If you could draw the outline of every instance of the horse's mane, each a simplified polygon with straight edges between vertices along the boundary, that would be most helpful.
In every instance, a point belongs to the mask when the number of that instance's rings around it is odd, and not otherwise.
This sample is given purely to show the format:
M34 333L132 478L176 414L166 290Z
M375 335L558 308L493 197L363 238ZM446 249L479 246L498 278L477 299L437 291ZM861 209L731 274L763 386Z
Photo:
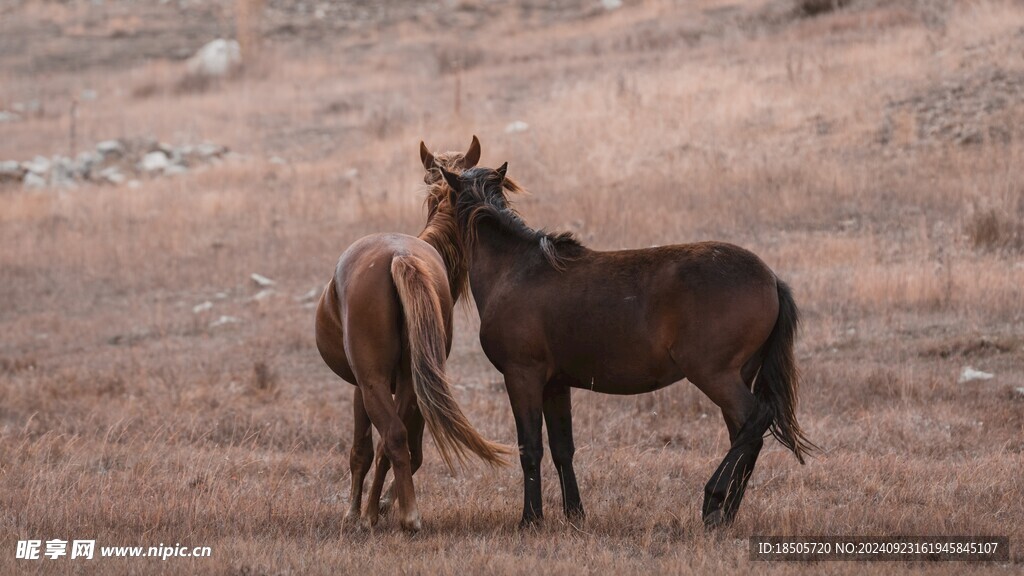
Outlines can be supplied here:
M555 270L564 270L567 261L575 258L584 247L572 232L550 233L542 229L536 230L528 226L506 197L505 192L526 193L513 179L506 177L502 178L496 171L490 170L482 174L473 174L458 199L462 228L466 233L467 245L476 242L476 225L480 220L489 219L495 222L500 228L532 243L536 243L545 259Z
M469 284L468 263L461 240L461 234L455 212L450 200L451 196L450 187L435 169L427 177L425 205L428 211L427 223L419 238L434 247L441 256L447 270L449 283L454 301L467 293ZM446 152L435 155L435 162L449 170L460 169L464 154L455 152ZM468 303L468 299L464 299L463 303Z

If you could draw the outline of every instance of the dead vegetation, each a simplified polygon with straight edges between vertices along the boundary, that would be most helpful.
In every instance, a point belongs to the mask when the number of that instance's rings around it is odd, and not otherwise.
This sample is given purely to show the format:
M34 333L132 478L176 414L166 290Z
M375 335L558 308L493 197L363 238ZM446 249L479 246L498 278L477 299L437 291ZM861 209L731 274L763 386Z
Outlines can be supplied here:
M768 568L790 572L891 573L894 564L751 565L746 538L752 535L1004 534L1011 538L1010 572L1020 567L1024 430L1024 363L1024 268L1021 261L1024 9L1014 2L860 2L811 18L793 18L791 0L735 5L715 1L626 3L613 11L588 3L332 3L318 19L315 5L268 0L260 25L262 70L201 91L132 93L135 86L172 87L181 75L182 58L213 37L232 34L236 2L142 3L109 0L100 6L37 1L5 8L0 26L0 110L36 99L44 113L1 125L0 159L64 153L69 96L90 88L98 98L79 103L78 140L88 147L109 137L223 143L241 159L130 189L84 185L71 192L0 184L0 472L0 572L332 573L721 573ZM754 250L792 286L805 320L797 351L804 375L800 421L827 452L802 468L774 442L768 442L734 527L720 534L705 534L698 517L702 488L727 448L727 432L714 405L686 382L649 395L619 398L575 392L576 465L589 520L577 529L562 521L555 470L544 462L546 525L536 532L517 532L521 473L475 468L451 477L430 445L416 481L425 531L410 538L390 518L373 534L344 529L353 392L323 365L313 343L310 293L322 288L343 248L364 234L388 229L416 234L424 219L417 145L455 149L474 133L481 137L485 166L510 161L510 172L531 191L518 205L533 226L573 230L590 246L609 249L711 239L733 241ZM450 365L459 400L486 437L510 443L516 435L503 386L476 343L476 320L460 314ZM87 537L107 545L211 545L211 559L55 561L16 561L14 540ZM995 374L993 380L956 383L966 365ZM969 573L993 566L929 565L928 572ZM277 281L268 294L248 280L254 271Z

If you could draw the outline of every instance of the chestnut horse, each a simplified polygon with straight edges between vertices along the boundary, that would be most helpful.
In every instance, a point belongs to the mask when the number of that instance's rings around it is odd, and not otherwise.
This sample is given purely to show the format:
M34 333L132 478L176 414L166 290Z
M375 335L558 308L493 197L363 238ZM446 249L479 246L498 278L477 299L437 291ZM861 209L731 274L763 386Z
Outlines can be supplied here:
M570 388L622 395L650 392L687 378L722 410L731 441L730 450L706 486L701 517L708 528L732 522L768 429L802 462L812 448L796 420L798 374L793 353L798 311L788 287L753 253L728 243L710 242L608 252L589 250L568 233L555 235L530 229L510 206L504 192L519 190L505 175L507 164L498 169L476 168L457 174L441 171L453 192L456 216L468 256L470 285L481 318L480 341L486 356L503 375L516 424L524 479L523 526L542 519L540 464L542 456L542 420L546 422L552 459L560 478L564 512L572 520L585 516L574 471Z
M452 343L452 307L466 287L466 262L458 240L450 194L434 165L459 172L478 163L480 148L476 136L466 154L450 153L432 156L421 142L421 155L428 173L424 181L429 185L427 225L417 238L401 234L375 234L358 239L341 255L332 278L321 295L316 316L316 344L323 359L338 376L357 386L353 397L354 439L350 457L352 479L350 507L346 519L359 518L363 482L374 458L370 424L380 433L378 464L363 520L365 526L373 526L378 520L381 491L388 467L394 466L393 491L402 511L401 526L412 531L422 527L411 477L422 463L422 435L425 421L447 466L453 467L453 457L462 460L469 451L489 463L500 464L510 449L483 439L469 423L452 396L445 374L445 362Z

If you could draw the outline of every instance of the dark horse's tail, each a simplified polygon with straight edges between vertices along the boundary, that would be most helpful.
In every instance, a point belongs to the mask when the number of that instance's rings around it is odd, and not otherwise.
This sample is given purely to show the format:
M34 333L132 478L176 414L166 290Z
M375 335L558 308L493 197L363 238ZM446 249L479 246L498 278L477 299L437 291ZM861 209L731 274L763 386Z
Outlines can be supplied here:
M468 451L492 465L506 465L505 456L513 453L510 448L484 439L473 427L461 410L451 393L445 371L446 352L445 331L439 298L429 280L431 276L421 260L413 256L404 255L393 258L391 266L393 281L404 310L411 360L411 377L418 404L427 426L430 430L444 462L453 470L453 456L463 461Z
M819 448L806 438L797 421L796 410L798 399L799 372L794 357L794 345L799 323L798 310L789 288L782 280L777 280L779 311L776 323L763 349L763 361L756 380L754 392L757 399L771 410L774 419L769 429L777 439L794 453L800 463L804 464L804 457Z

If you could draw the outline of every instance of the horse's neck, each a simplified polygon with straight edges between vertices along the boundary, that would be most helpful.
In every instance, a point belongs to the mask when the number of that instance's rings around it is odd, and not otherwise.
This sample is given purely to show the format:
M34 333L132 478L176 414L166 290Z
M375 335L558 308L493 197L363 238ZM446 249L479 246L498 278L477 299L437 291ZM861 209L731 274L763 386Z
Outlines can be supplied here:
M489 219L476 223L476 239L472 242L469 275L470 283L477 308L483 312L491 292L500 286L503 276L523 262L523 258L528 252L532 242L515 231L507 230Z
M453 226L442 226L435 222L429 222L419 236L420 239L429 244L438 252L444 262L453 301L457 301L462 294L468 272L468 266L464 251L457 237L457 229Z

